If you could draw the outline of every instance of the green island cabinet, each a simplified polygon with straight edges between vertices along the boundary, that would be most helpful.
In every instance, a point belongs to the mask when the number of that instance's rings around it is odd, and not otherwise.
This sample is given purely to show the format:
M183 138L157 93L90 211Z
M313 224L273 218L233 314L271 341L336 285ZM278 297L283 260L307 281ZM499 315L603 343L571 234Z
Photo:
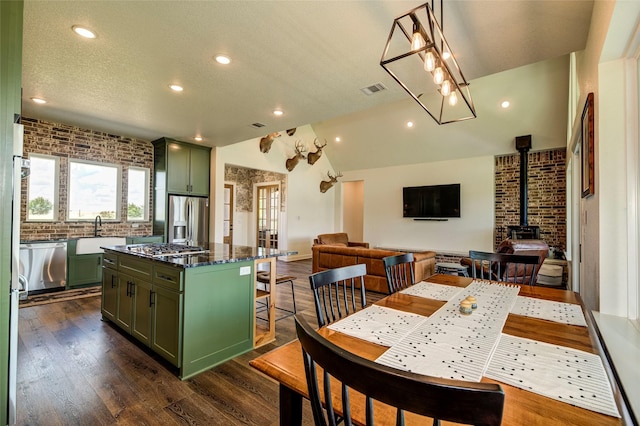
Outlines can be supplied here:
M210 156L211 148L187 143L167 138L162 138L152 142L154 146L154 176L156 188L163 188L165 193L209 196L210 168Z
M192 267L182 267L107 249L104 254L103 269L102 316L136 339L179 369L179 377L184 380L254 348L254 261L242 261Z
M76 246L77 240L67 240L67 289L84 287L95 286L102 284L102 253L80 254L76 254Z

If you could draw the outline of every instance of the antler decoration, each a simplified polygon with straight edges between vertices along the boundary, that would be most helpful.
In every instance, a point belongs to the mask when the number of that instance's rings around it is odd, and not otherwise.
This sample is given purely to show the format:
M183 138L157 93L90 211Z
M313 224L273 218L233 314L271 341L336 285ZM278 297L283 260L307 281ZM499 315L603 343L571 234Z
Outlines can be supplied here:
M334 176L332 176L330 170L327 174L330 180L328 181L324 181L324 180L320 182L320 189L321 193L324 193L329 189L337 182L338 178L343 176L341 172L339 172Z
M321 157L322 153L322 148L324 148L327 144L326 139L324 145L320 145L317 143L317 139L318 138L314 139L314 144L317 149L315 152L311 152L309 153L307 158L308 164L312 165Z
M306 159L306 156L304 154L307 150L302 141L300 140L295 142L295 150L296 154L292 157L286 160L286 169L290 172L296 167L300 159Z
M259 144L261 153L267 153L270 151L272 143L273 143L274 139L281 136L281 134L277 132L274 132L269 134L261 139Z

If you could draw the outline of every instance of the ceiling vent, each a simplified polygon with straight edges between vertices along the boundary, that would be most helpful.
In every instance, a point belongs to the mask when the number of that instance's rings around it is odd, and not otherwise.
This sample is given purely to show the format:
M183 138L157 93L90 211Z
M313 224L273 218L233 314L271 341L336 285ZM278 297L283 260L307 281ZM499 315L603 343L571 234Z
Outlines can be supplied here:
M361 91L367 95L371 95L378 92L382 91L387 90L386 86L385 86L381 83L376 83L376 84L366 87L360 89Z
M262 123L258 122L254 123L253 122L250 126L254 128L259 128L266 127L266 125Z

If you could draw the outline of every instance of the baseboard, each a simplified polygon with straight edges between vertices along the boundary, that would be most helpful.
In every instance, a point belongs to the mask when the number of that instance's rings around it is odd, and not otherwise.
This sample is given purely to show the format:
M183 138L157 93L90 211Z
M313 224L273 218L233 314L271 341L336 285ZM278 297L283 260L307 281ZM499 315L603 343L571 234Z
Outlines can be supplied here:
M286 256L278 257L277 259L285 262L289 262L294 261L311 259L312 257L311 253L307 254L302 254Z

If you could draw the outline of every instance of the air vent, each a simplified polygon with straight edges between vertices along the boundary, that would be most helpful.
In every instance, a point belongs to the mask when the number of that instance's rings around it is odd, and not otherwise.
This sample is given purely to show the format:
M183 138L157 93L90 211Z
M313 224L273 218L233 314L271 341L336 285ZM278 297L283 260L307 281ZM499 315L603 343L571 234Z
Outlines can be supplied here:
M367 95L371 95L378 92L383 91L387 89L382 83L376 83L376 84L366 87L360 89L361 91Z
M254 123L253 122L250 126L254 128L259 128L266 127L266 125L262 123L258 122Z

